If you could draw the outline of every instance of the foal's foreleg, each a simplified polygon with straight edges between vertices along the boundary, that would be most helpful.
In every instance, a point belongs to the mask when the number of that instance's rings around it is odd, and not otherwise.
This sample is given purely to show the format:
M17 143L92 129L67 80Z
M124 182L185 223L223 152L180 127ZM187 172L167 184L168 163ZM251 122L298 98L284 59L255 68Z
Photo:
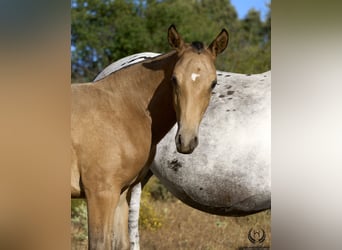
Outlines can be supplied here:
M114 243L115 249L125 250L129 250L130 248L129 238L128 233L128 208L129 210L128 203L128 195L129 190L127 189L126 191L121 194L119 202L117 207L115 211L114 222L114 233L115 231L114 239Z
M109 189L98 191L87 189L85 190L86 194L88 211L88 231L89 250L106 250L115 249L114 242L114 214L119 200L120 194L120 189L110 188Z

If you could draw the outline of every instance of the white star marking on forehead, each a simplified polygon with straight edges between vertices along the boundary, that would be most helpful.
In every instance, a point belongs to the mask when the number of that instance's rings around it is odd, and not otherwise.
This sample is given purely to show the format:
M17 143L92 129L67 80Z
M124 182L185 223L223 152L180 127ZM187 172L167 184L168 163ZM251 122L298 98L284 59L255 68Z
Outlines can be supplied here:
M199 75L201 74L192 73L191 76L192 81L195 81L197 77L201 76Z

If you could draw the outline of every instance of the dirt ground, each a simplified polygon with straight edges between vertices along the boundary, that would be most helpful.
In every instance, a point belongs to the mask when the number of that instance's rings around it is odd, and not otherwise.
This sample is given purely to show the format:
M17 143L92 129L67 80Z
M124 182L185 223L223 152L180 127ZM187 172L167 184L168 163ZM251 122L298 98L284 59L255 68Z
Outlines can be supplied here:
M159 224L157 228L140 226L140 249L143 250L202 250L237 250L243 247L271 247L271 211L269 210L253 215L242 217L225 217L208 214L194 209L184 204L180 200L156 201L151 200L151 204L158 218ZM86 237L82 239L76 239L73 235L80 233L78 228L72 223L72 250L83 250L87 249L87 241ZM254 233L256 242L252 243L248 238L248 234L252 228L251 232L264 231L266 237L262 244L258 242L260 237Z
M176 249L183 250L187 249L210 250L235 250L241 247L262 246L270 246L271 235L270 220L271 215L270 210L253 215L242 217L225 217L207 214L194 209L178 201L172 203L158 202L154 206L164 213L164 220L161 227L156 230L150 230L140 229L140 239L141 249L155 250L164 249ZM252 228L258 229L262 228L266 234L265 241L261 244L257 243L253 243L248 240L248 233Z

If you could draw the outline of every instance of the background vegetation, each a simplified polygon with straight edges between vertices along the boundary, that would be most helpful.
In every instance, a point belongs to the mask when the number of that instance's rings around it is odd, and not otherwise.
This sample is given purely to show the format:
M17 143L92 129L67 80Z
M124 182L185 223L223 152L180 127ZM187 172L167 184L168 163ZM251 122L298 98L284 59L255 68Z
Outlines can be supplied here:
M173 22L186 41L190 42L196 40L209 44L224 27L229 31L230 37L229 45L224 54L218 57L217 68L225 71L245 73L260 73L270 69L270 60L271 22L270 11L265 21L261 20L259 12L251 9L244 19L238 19L236 10L231 4L229 0L72 0L72 25L71 30L72 82L83 82L93 80L98 73L111 63L121 58L132 54L146 51L163 53L170 50L167 40L167 29Z
M238 19L236 10L231 4L229 0L71 0L71 11L72 17L71 38L72 82L85 82L92 81L98 73L111 63L123 57L136 53L149 51L162 53L170 50L167 40L167 30L170 24L175 24L178 30L186 41L190 42L196 40L209 44L224 27L229 31L230 39L228 47L223 54L218 57L217 68L226 71L249 74L258 73L270 70L271 30L271 13L269 5L269 12L265 21L261 20L259 12L251 9L243 20ZM242 246L252 246L247 237L248 230L252 227L259 226L265 229L267 236L264 245L269 246L271 234L270 229L270 211L239 218L234 218L215 216L190 208L179 201L163 187L157 179L153 177L143 191L140 214L141 249L236 249ZM85 201L79 200L72 200L71 214L72 234L72 249L87 249L87 217Z

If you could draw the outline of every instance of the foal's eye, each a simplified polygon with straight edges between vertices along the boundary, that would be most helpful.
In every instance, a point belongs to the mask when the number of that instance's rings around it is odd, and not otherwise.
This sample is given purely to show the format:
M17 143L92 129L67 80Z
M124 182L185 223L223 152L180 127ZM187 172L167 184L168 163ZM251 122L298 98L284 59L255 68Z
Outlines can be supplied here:
M211 89L214 89L217 83L217 80L214 80L211 85Z

